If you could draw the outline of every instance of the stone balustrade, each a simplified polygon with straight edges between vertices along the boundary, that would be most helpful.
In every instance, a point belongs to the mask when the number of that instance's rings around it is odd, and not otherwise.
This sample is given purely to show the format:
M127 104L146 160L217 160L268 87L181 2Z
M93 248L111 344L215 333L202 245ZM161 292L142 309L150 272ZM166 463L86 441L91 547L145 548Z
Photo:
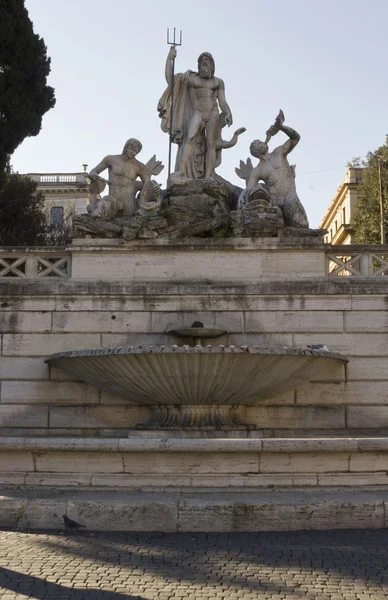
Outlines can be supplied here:
M84 187L88 185L87 177L87 173L42 173L31 173L27 176L37 183L39 187L48 187L58 185L61 187L75 186L80 187Z
M349 246L332 246L328 249L319 249L324 255L326 269L322 269L316 252L317 272L304 272L303 262L300 263L300 270L293 269L293 278L297 273L301 278L322 277L333 279L348 278L374 278L378 279L388 276L388 246ZM22 249L2 247L0 251L0 278L13 279L25 279L58 278L67 279L71 277L71 264L74 259L74 248L54 250L46 247ZM266 245L257 243L253 244L248 240L239 245L239 249L250 251L254 260L254 251L279 252L279 262L284 262L284 278L287 279L287 271L292 260L292 254L288 256L287 261L283 260L281 253L288 249L282 245L275 246L272 240L265 240ZM222 240L220 245L219 240L196 240L190 248L199 252L203 251L202 245L206 246L206 251L213 250L215 261L220 251L231 251L234 240ZM131 254L135 251L145 255L148 253L159 252L166 249L166 245L162 239L159 243L145 241L126 245L120 249ZM104 245L101 249L101 266L106 265L108 278L111 278L109 271L108 256L114 252L116 247L116 240L105 240ZM85 259L93 259L92 255L96 255L96 247L91 248L87 239L77 250L82 270ZM294 245L290 243L290 250L296 255L293 264L298 262L297 250ZM265 272L261 278L271 279L271 272ZM175 241L174 245L179 249L184 247L183 244ZM122 279L122 272L117 272L117 279ZM78 279L77 268L74 276ZM81 279L86 276L82 272Z
M339 277L365 277L363 278L375 277L375 278L388 276L388 246L383 246L377 245L373 246L345 245L338 246L332 245L330 250L326 254L326 258L327 276L332 278Z
M53 278L68 279L71 274L71 256L70 252L54 250L49 248L29 249L20 250L16 249L0 248L0 278L9 279L32 279Z

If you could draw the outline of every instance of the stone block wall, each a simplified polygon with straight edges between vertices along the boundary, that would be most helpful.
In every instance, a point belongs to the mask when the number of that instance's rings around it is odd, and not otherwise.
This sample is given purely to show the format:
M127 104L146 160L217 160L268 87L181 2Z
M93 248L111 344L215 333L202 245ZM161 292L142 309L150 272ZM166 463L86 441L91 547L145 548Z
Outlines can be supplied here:
M350 358L348 364L335 370L327 377L247 408L251 420L264 435L270 437L325 435L335 436L387 434L388 430L388 285L383 278L325 277L324 249L267 248L233 249L229 246L201 247L197 246L181 250L154 248L136 254L132 248L100 250L87 247L72 251L72 276L68 278L0 279L0 436L125 436L129 428L147 419L148 408L132 406L131 399L113 396L78 381L63 371L46 366L44 359L52 353L68 350L128 345L183 343L166 333L169 329L190 325L198 319L207 326L227 329L230 336L208 341L213 344L258 345L262 344L294 346L321 344ZM279 260L288 253L289 276L279 266ZM310 274L321 264L315 278Z

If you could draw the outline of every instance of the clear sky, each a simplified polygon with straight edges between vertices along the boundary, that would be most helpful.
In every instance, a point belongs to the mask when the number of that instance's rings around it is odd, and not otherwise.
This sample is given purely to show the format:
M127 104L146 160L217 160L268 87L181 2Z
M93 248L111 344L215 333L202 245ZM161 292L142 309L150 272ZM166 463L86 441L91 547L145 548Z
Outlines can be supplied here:
M278 0L273 2L260 0L25 0L36 33L44 38L52 64L49 82L55 89L57 105L44 116L41 132L38 137L26 139L11 159L18 172L77 172L85 162L92 168L107 154L120 153L127 138L136 137L144 144L139 158L145 162L154 154L167 165L157 180L164 183L167 169L168 136L161 131L156 105L166 86L164 70L167 53L166 27L183 29L183 46L177 50L176 71L196 70L197 56L203 51L212 52L216 63L216 75L225 80L227 98L235 123L222 131L225 139L238 127L245 126L247 130L234 148L224 151L219 173L233 183L244 185L233 172L240 160L249 157L249 144L254 139L263 137L280 109L284 111L287 124L300 132L302 139L289 158L297 167L297 189L313 228L318 226L345 174L347 161L375 149L384 142L388 127L387 30L388 0ZM282 133L272 139L271 148L286 140Z

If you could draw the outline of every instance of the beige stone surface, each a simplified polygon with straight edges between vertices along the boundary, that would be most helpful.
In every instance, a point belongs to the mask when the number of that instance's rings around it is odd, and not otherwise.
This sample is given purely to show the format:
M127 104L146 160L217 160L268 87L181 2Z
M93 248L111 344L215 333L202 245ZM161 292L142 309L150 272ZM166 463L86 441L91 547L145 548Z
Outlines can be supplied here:
M358 439L358 447L361 452L378 451L383 451L388 452L388 437L372 437L370 438L362 438Z
M66 513L66 501L62 501L57 498L55 499L50 499L40 498L38 502L28 502L26 508L22 513L18 521L18 527L25 528L48 529L63 529L63 517L62 515Z
M271 487L290 487L317 486L317 476L313 474L306 475L300 474L257 474L253 473L245 474L220 474L216 473L202 474L195 473L189 474L163 474L163 479L158 479L155 475L146 473L134 475L128 474L111 475L98 473L92 476L92 486L114 488L153 490L158 489L166 491L172 488L186 490L190 488L199 490L204 487L207 491L217 488L253 489Z
M377 310L386 310L387 306L387 302L384 294L380 295L361 295L353 295L351 298L351 309L355 311L362 310L360 311L368 310L366 311Z
M0 356L0 379L5 380L47 380L49 377L49 369L42 358L28 358L8 357Z
M46 310L67 311L150 311L154 312L163 311L169 312L180 311L196 312L200 306L203 311L236 311L242 309L251 311L318 310L333 310L337 311L350 310L356 298L342 295L325 295L303 296L299 294L289 295L268 295L245 293L243 298L238 293L227 296L215 290L210 294L199 294L194 290L188 290L187 294L181 295L172 292L168 295L150 293L149 297L131 295L127 292L120 295L111 294L107 297L84 297L76 294L70 298L58 296L55 301L47 301L54 303ZM385 309L379 298L373 298L371 306L367 306L368 299L363 299L367 309L371 310L378 300L378 308ZM33 303L30 310L34 310Z
M100 347L100 334L70 334L52 333L50 334L3 334L3 341L2 354L5 356L27 356L25 357L39 356L46 357L53 353L63 351Z
M220 249L213 252L196 251L193 247L188 251L163 252L161 245L159 252L139 251L134 261L131 253L122 253L112 250L108 252L96 251L86 254L74 252L72 263L72 280L89 279L92 272L95 279L109 281L116 280L137 282L174 280L185 282L202 282L208 280L215 282L249 282L264 280L307 279L323 276L325 272L325 259L320 251L293 251L288 250L271 252L248 250L232 253Z
M245 312L245 331L250 332L256 331L271 332L290 332L294 333L305 332L325 332L330 333L343 331L343 313L340 311L326 311L322 310L310 311L305 310L301 311L289 311L249 311Z
M92 311L74 312L55 312L53 315L53 332L62 332L66 333L73 332L83 332L92 333L96 332L107 333L122 333L127 332L134 333L151 331L151 312L146 312L108 311L106 312L96 312Z
M377 453L368 452L368 453L351 454L350 461L349 470L352 472L356 471L372 472L380 471L385 472L388 478L388 452L382 453L381 452Z
M51 332L51 323L52 317L51 312L20 312L16 311L12 312L8 311L0 311L0 332L5 333L41 332Z
M247 415L251 422L260 428L294 429L306 429L329 428L336 429L345 427L345 411L343 407L339 406L298 406L256 406L247 408Z
M333 487L342 486L348 486L354 488L372 486L388 486L388 474L380 472L381 473L356 472L358 473L342 473L322 474L318 474L318 486Z
M246 310L261 311L316 311L337 311L350 310L352 306L352 300L351 296L329 295L318 294L313 296L295 294L291 295L280 295L276 296L270 295L255 295L249 296L245 299L246 305Z
M295 438L283 439L269 438L263 440L263 452L276 453L274 452L285 453L289 452L296 453L327 452L357 452L358 448L358 441L356 438L352 439L342 438ZM336 459L336 455L333 454L333 463ZM310 458L310 454L307 454L307 458Z
M1 303L1 311L7 312L24 311L34 312L53 311L56 307L56 297L38 297L30 296L14 295L11 297L8 295L6 301Z
M34 461L31 453L19 451L7 451L5 452L0 452L0 472L9 472L11 473L16 472L34 471Z
M74 453L62 452L34 452L35 468L36 472L47 472L62 473L66 472L73 473L91 473L95 472L108 473L118 473L123 472L123 463L121 454L117 453L91 452Z
M375 428L378 430L384 428L388 428L388 406L346 406L347 422L347 427L351 429L354 428Z
M24 498L16 498L11 496L3 495L4 491L0 496L0 527L11 527L13 528L18 526L20 518L26 508L28 504L28 500Z
M37 473L27 473L25 479L25 484L28 486L38 487L42 486L46 487L63 488L68 488L75 489L80 487L84 488L85 487L91 486L92 474L87 472L75 473L68 472L64 473L41 472Z
M165 333L160 334L152 333L129 333L115 334L103 333L101 337L101 346L105 348L109 348L128 345L135 346L139 346L149 343L155 345L168 345L172 343L172 339L176 342L182 340L178 340L169 336Z
M340 452L333 454L329 452L322 452L294 453L275 453L263 453L260 457L260 473L282 472L287 473L293 472L300 473L343 472L349 471L349 452Z
M98 389L92 386L83 383L67 382L42 381L38 382L34 381L3 381L1 389L1 403L36 404L98 404L100 394Z
M22 523L32 529L43 528L63 528L63 521L58 523L58 517L64 513L89 529L119 531L249 531L314 529L379 528L384 527L384 503L386 504L386 493L326 492L322 490L317 493L312 492L307 497L305 492L263 492L259 495L255 492L212 494L183 494L173 493L89 492L63 493L59 495L54 492L45 497L30 493L18 494L7 493L0 500L0 526L16 527Z
M114 489L122 489L141 490L143 491L155 489L168 491L172 488L190 488L193 484L193 477L189 474L170 474L164 473L162 479L157 478L154 473L146 473L130 474L126 473L118 474L107 474L97 473L92 475L91 481L92 487Z
M299 498L292 503L282 503L282 499L274 494L270 497L255 500L251 498L244 501L241 493L242 499L236 497L235 503L225 500L216 501L212 498L197 498L188 500L182 499L179 503L179 531L279 531L286 530L349 528L382 527L384 523L384 509L383 502L370 501L358 502L349 498L341 501L327 498L315 501L307 498L303 501Z
M300 386L296 389L296 404L301 405L316 404L320 405L333 404L343 404L342 400L346 385L344 381L340 381L336 382L310 382L306 385Z
M27 473L25 472L21 472L11 473L6 471L4 472L0 471L0 485L6 487L22 486L25 484Z
M388 333L388 316L387 307L384 308L386 309L381 311L368 309L362 311L354 310L345 312L345 331L354 332L365 332L369 333L373 332L380 333Z
M253 346L268 346L272 347L277 346L285 346L289 347L293 346L293 336L291 333L287 334L281 333L268 333L251 332L239 334L233 332L225 342L223 337L215 340L214 344L227 344L230 339L230 343L239 346L244 345L252 347Z
M123 396L112 394L103 390L101 392L101 397L100 401L102 405L116 406L127 405L128 405L128 399L127 399Z
M356 405L388 405L388 386L386 382L373 382L372 386L370 382L360 381L349 381L351 382L331 383L323 383L311 382L306 386L297 388L296 395L296 404L317 404L321 405L325 404Z
M178 508L176 499L158 499L154 497L148 499L139 495L132 494L121 500L114 496L106 498L106 502L90 499L69 500L67 504L67 515L71 518L90 529L113 531L176 531L178 514Z
M123 453L124 471L127 473L153 473L158 475L180 473L188 474L201 473L233 473L242 474L247 472L252 473L259 473L259 455L252 453L243 454L227 453L221 453L207 454L191 452L187 453L170 453Z
M353 357L347 365L347 378L349 381L360 380L381 381L388 381L388 356L383 358L384 357L359 358Z
M22 427L26 428L31 427L48 427L49 408L45 406L12 405L0 405L0 427L7 428Z
M149 409L146 407L132 407L132 406L117 406L113 410L108 406L83 406L65 407L56 406L50 407L50 427L66 428L74 426L80 428L98 428L102 427L107 428L121 427L128 428L146 420L149 414Z

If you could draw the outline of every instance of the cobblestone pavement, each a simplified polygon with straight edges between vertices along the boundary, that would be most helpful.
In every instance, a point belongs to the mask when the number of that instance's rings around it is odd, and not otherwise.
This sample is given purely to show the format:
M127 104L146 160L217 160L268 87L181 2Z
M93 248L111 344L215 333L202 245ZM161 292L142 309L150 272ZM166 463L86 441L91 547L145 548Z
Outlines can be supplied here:
M376 600L388 598L388 530L346 530L348 531L233 534L188 534L52 533L35 533L0 531L0 600L43 599L86 599L105 600L116 598L123 600L182 599L265 599Z

